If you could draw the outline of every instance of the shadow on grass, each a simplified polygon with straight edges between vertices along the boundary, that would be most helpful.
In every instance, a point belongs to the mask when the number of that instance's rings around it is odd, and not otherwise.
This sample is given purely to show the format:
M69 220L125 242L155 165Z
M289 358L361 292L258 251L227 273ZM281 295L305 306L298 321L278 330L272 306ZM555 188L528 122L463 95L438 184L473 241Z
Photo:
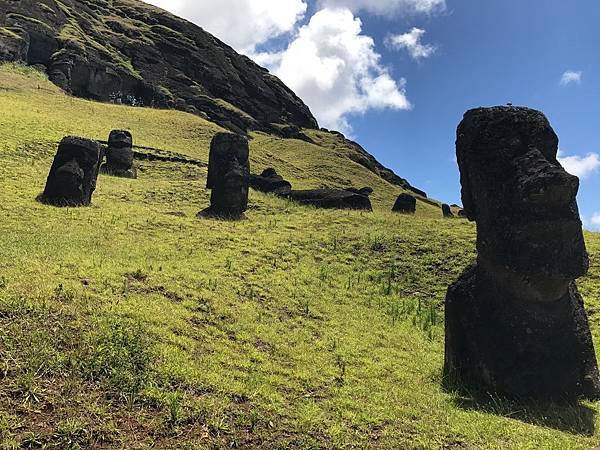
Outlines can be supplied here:
M546 427L573 434L591 437L595 432L595 420L596 412L593 408L581 403L563 403L526 399L517 399L504 397L493 393L471 391L461 388L444 386L445 391L455 396L453 400L456 406L462 409L476 411L501 416L537 426Z

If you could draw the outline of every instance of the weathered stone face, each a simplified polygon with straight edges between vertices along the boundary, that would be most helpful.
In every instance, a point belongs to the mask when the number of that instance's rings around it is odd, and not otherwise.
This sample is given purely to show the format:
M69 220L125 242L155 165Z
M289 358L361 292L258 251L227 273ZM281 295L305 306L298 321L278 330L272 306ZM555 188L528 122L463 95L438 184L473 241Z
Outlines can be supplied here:
M399 195L392 209L393 212L408 214L414 214L416 211L416 206L417 202L415 197L409 194L404 193Z
M446 300L446 341L445 372L446 380L459 386L480 388L515 396L562 400L573 400L580 397L597 398L600 394L600 378L586 312L574 280L587 272L588 262L576 200L579 179L566 173L557 160L558 139L543 113L526 108L496 107L468 111L457 131L457 154L460 171L465 216L477 222L477 263L471 267L449 288Z
M49 174L44 192L41 197L42 202L58 206L87 206L91 204L92 196L95 190L100 162L103 156L100 145L96 141L75 137L65 137L60 144Z
M479 262L490 267L505 268L510 272L531 278L529 284L539 284L542 290L552 289L548 284L558 284L557 291L549 297L557 298L565 292L570 282L586 273L589 266L576 199L580 180L565 171L557 160L558 139L545 116L540 112L526 108L497 107L476 109L467 112L457 132L457 154L461 175L462 193L466 216L477 222Z
M134 165L133 139L130 131L120 130L112 130L109 136L108 147L106 153L107 163L101 167L102 172L110 175L128 178L137 178L137 171Z
M211 207L204 213L227 218L240 218L247 209L250 171L249 158L249 147L247 139L243 136L229 133L217 133L211 143L207 183L207 188L212 190L211 195Z

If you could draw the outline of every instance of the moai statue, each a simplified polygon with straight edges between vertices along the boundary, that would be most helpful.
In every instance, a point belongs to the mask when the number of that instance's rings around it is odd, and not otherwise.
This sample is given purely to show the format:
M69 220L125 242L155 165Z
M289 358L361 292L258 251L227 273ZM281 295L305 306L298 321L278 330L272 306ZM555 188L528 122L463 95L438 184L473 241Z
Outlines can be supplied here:
M112 130L109 136L108 148L106 152L106 163L101 168L101 172L110 175L120 177L133 179L137 178L137 170L134 165L133 139L130 131L118 130Z
M210 149L207 188L211 190L211 206L199 214L202 217L217 217L234 220L243 218L248 204L249 179L250 175L249 152L248 140L240 135L229 133L217 133L212 140Z
M393 207L392 211L405 214L412 214L416 213L417 202L416 198L412 195L405 193L401 193L397 199Z
M454 214L452 212L450 205L446 204L443 204L442 207L442 213L444 218L453 218L454 216Z
M103 155L100 145L95 141L77 137L65 137L59 145L58 150L50 170L45 189L39 199L44 203L60 206L87 206L91 204L92 196L95 189L100 165Z
M461 174L462 195L466 217L477 223L477 262L466 270L449 289L446 298L446 330L445 371L446 381L452 385L477 388L510 396L573 401L579 398L596 398L600 393L600 379L587 317L575 280L586 273L589 265L576 198L580 180L565 171L557 159L558 139L543 113L528 108L496 107L475 109L467 112L457 131L457 156Z
M267 168L259 175L250 175L249 183L252 188L261 192L274 194L274 195L282 197L287 197L291 194L292 187L291 183L287 181L272 168Z

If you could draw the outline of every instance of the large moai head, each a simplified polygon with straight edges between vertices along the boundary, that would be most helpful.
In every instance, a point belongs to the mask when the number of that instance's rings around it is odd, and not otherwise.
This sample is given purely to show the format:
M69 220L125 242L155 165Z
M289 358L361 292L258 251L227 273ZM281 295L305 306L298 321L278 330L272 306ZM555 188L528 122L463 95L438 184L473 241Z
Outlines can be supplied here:
M216 215L233 218L241 217L247 208L248 202L249 181L250 173L248 140L240 135L229 133L218 133L213 138L210 149L207 188L212 190L210 211Z
M92 196L95 190L102 153L101 147L97 142L87 139L76 137L65 137L60 143L47 180L46 187L40 199L45 203L60 206L87 206L91 204Z
M102 167L102 171L111 175L129 178L136 178L137 174L134 165L133 138L130 132L125 130L112 130L109 136L108 143L108 148L106 152L106 165Z
M467 112L457 130L457 158L461 173L462 197L466 216L477 223L478 264L502 281L515 295L532 300L549 301L559 299L567 292L570 282L586 273L589 266L576 199L580 180L566 172L557 159L558 138L543 113L528 108L516 107L476 108Z
M398 197L392 209L393 212L397 212L405 214L412 214L416 213L417 202L416 198L412 195L405 193L401 193Z

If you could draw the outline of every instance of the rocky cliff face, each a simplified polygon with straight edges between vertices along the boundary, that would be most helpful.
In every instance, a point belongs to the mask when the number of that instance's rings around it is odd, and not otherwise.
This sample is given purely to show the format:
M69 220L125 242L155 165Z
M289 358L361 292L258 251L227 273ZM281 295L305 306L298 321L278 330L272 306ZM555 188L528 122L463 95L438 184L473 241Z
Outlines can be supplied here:
M308 128L316 127L317 123L306 105L277 78L198 27L157 8L135 0L1 0L0 5L0 59L23 60L29 64L44 66L52 81L74 95L103 101L114 101L175 108L206 114L210 119L236 131L252 129L270 130L270 123L286 123Z

